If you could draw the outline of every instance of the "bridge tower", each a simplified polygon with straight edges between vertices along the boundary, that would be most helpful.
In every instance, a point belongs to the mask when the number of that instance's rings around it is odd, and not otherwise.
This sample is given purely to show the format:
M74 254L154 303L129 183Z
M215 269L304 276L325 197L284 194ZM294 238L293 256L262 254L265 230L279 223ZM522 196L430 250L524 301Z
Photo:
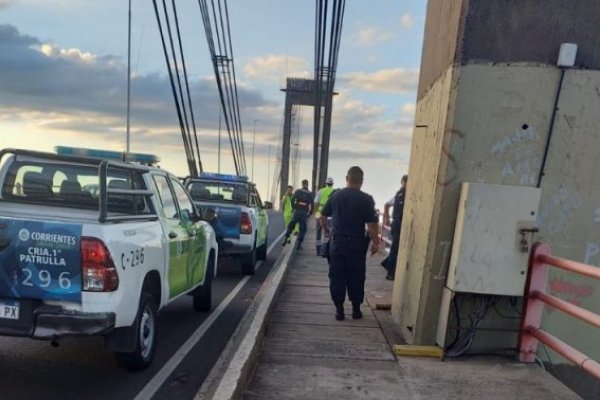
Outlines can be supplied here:
M315 107L318 102L323 108L329 100L331 103L333 96L337 93L329 92L320 92L318 98L315 89L315 80L311 79L297 78L287 78L286 88L281 90L286 93L285 103L280 174L279 180L280 184L280 199L289 183L292 125L293 108L299 106L308 106ZM323 127L319 136L315 135L313 157L313 164L312 185L313 191L325 182L326 176L322 177L320 175L326 175L327 171L329 140L329 125ZM321 149L326 149L326 152L322 152ZM331 117L329 114L329 121Z

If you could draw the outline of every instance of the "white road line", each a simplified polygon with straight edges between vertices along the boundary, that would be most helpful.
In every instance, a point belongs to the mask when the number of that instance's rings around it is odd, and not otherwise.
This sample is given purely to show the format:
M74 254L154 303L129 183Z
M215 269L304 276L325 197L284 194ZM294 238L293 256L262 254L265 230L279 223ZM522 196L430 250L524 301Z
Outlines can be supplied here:
M143 388L133 400L146 400L151 398L160 388L168 378L208 330L242 289L251 276L245 276L229 294L183 344ZM267 248L267 253L270 253L284 235L285 231ZM256 267L256 271L263 265L263 261L259 261Z

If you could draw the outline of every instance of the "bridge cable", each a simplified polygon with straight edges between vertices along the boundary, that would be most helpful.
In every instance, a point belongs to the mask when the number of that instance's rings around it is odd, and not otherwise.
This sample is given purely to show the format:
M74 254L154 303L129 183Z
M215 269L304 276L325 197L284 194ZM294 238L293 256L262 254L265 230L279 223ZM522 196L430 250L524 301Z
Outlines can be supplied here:
M157 0L153 0L153 4L159 30L164 55L167 67L172 92L181 132L189 171L191 175L197 175L196 167L193 158L193 154L190 153L190 148L184 124L181 108L179 102L169 55L167 48L164 32L158 7Z

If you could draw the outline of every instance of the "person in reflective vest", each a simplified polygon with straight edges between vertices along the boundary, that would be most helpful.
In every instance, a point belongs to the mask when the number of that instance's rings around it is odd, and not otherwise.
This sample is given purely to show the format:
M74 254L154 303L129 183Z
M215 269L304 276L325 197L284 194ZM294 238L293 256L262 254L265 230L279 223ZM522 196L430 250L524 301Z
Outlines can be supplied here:
M320 222L320 218L321 212L331 195L334 190L333 187L334 181L332 177L328 177L326 180L326 186L320 189L317 193L315 200L315 204L316 230L316 247L317 255L321 255L322 229Z
M293 188L290 184L286 190L281 200L281 209L284 219L284 225L286 228L291 221L293 216L292 196L293 194ZM298 231L299 228L297 224L294 232Z
M285 238L282 244L283 246L287 243L296 224L299 224L300 228L298 236L297 249L301 249L303 240L306 232L306 224L308 217L312 212L314 204L314 199L313 195L308 188L308 180L302 180L302 188L297 190L292 197L293 215L291 222L287 226Z

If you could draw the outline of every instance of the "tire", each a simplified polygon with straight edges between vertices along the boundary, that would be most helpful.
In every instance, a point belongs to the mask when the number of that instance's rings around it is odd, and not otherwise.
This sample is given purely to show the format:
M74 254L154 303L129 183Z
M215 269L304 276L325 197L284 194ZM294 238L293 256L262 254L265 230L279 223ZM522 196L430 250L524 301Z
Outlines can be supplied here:
M155 299L147 292L143 292L140 301L138 312L134 324L138 325L133 327L137 333L136 344L134 352L116 352L115 355L116 360L119 365L129 370L134 371L142 370L148 367L151 363L153 359L156 347L157 339L157 320L158 312Z
M207 268L206 272L205 281L203 285L195 289L193 293L193 307L195 311L199 311L204 312L210 311L212 306L212 282L214 274L214 260L212 255L207 264Z
M242 274L245 275L254 275L257 258L257 252L256 245L254 245L252 251L246 256L241 260L241 266Z
M267 236L265 239L265 243L258 248L257 251L257 259L260 260L265 260L267 259L268 239L268 233Z

